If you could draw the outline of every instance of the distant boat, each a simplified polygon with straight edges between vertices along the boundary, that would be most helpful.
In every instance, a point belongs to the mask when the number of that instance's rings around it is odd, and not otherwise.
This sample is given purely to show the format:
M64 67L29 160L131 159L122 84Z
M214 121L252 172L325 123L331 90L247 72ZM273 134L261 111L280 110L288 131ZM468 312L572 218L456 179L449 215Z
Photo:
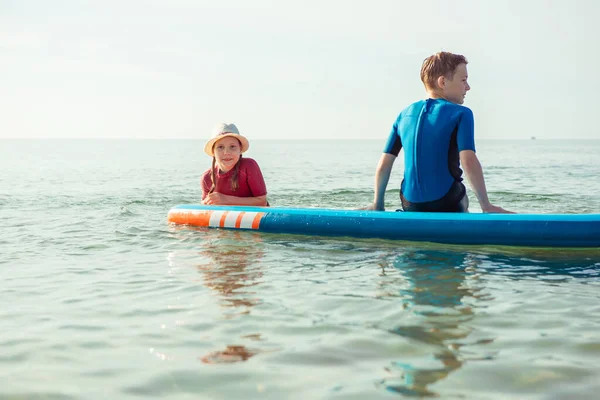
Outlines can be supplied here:
M535 136L531 136L531 140L536 140L536 137Z

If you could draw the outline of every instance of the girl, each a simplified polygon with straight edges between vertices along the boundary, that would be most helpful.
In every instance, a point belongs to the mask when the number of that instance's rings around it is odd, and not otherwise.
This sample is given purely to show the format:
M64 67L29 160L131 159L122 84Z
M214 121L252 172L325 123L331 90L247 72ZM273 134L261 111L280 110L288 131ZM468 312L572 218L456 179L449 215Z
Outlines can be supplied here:
M204 152L213 158L211 168L204 173L201 180L202 190L202 203L209 205L233 205L256 206L267 206L267 189L261 171L256 161L250 158L242 158L242 154L249 149L249 141L240 134L235 124L220 123L214 128L212 137L205 143Z

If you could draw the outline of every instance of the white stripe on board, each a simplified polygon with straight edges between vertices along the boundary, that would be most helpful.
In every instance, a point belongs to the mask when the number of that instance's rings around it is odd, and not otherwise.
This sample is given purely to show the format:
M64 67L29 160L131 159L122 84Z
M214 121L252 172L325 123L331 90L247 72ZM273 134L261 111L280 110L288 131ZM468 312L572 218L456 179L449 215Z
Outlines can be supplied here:
M210 214L209 226L212 227L220 227L220 221L222 216L225 211L212 211L211 216Z
M256 212L246 212L241 221L240 226L241 229L252 229L252 223L254 219L258 213Z
M240 213L240 211L229 211L224 222L224 227L231 228L235 228L235 224L236 220Z

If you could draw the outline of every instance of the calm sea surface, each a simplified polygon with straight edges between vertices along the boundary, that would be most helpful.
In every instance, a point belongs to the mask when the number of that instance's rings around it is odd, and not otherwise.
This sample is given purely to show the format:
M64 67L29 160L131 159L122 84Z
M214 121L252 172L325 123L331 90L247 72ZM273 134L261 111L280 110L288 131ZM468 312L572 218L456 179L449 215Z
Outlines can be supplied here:
M380 399L434 397L460 399L593 399L600 393L600 249L571 250L449 245L197 229L167 225L166 214L173 205L200 202L199 177L211 162L202 152L203 140L0 140L0 399L248 399ZM557 213L600 213L600 141L558 142L536 140L478 142L478 148L492 202L516 212ZM367 205L372 198L373 174L384 142L374 141L252 141L249 153L262 167L272 206L351 208ZM386 199L388 209L400 208L398 192L402 163L397 162ZM471 212L481 212L471 192Z

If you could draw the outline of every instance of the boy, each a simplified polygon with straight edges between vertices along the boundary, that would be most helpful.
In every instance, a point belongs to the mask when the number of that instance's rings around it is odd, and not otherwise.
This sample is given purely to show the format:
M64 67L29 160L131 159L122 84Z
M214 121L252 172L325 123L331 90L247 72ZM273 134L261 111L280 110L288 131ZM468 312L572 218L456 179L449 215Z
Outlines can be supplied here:
M470 109L461 105L470 87L467 81L467 61L464 56L445 52L440 52L425 59L421 69L421 79L425 86L429 98L411 104L401 112L393 126L376 171L374 201L367 209L384 210L384 196L394 162L403 147L405 168L400 194L403 211L446 212L468 212L468 202L466 189L462 183L462 166L484 213L511 213L489 202L481 165L475 153L473 113Z

